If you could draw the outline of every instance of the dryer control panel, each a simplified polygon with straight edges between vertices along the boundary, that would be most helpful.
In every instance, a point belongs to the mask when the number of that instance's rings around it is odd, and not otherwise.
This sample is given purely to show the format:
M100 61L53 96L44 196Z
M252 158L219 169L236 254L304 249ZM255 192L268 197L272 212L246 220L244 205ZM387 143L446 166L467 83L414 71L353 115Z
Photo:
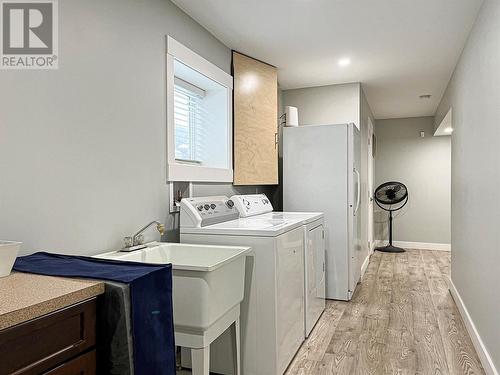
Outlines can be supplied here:
M239 218L239 213L235 206L234 202L226 196L211 196L207 197L201 197L185 198L181 200L180 207L180 227L202 227L227 221Z
M246 217L258 215L274 211L273 210L273 206L268 198L265 194L252 194L248 195L233 195L230 199L234 202L235 206L239 212L241 217Z

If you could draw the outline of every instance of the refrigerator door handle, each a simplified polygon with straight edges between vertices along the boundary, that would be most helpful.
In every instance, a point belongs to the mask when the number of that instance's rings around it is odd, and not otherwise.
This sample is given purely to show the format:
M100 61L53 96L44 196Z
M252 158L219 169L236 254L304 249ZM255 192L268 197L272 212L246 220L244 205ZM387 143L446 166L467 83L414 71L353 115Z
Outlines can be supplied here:
M356 206L354 211L354 215L356 215L360 205L360 184L360 175L359 171L355 168L353 168L354 173L356 173L357 179L357 195Z

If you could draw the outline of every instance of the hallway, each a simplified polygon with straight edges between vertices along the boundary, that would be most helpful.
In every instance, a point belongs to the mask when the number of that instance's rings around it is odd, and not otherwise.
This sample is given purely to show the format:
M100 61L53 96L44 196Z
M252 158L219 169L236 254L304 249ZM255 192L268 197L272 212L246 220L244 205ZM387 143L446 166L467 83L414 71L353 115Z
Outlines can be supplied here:
M287 371L285 375L376 374L444 374L455 375L484 373L466 329L448 289L446 280L450 272L450 253L442 251L411 250L401 254L374 253L364 277L351 302L327 301L327 308L311 335L305 342Z

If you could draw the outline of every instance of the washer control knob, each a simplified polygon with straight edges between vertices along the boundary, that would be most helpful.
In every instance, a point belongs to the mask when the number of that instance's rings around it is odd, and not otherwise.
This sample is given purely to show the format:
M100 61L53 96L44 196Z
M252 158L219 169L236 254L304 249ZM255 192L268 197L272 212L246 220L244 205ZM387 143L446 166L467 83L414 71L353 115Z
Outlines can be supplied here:
M229 208L233 208L234 204L235 203L231 200L228 200L226 203L226 204Z
M216 204L211 203L213 204L210 205L211 209L215 209L216 208Z
M203 210L203 206L201 205L199 206L197 206L198 211L202 211Z
M205 204L204 206L205 210L209 210L210 209L210 205L209 204Z

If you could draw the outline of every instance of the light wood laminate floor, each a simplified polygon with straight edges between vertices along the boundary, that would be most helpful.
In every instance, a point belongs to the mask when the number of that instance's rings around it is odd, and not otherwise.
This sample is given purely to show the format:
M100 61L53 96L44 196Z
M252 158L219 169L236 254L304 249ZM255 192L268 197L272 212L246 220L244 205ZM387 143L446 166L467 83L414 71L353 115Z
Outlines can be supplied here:
M327 308L308 339L304 343L284 375L368 375L403 374L414 375L468 375L484 373L457 308L448 290L446 280L449 275L450 253L441 251L410 250L401 254L373 253L362 283L358 286L351 302L327 301ZM190 374L190 371L182 371L177 374Z
M326 310L310 336L302 346L287 371L285 375L376 374L406 374L417 375L432 374L467 375L484 373L460 315L447 287L446 279L449 275L450 252L410 250L401 254L374 253L362 282L358 286L351 302L328 301Z

